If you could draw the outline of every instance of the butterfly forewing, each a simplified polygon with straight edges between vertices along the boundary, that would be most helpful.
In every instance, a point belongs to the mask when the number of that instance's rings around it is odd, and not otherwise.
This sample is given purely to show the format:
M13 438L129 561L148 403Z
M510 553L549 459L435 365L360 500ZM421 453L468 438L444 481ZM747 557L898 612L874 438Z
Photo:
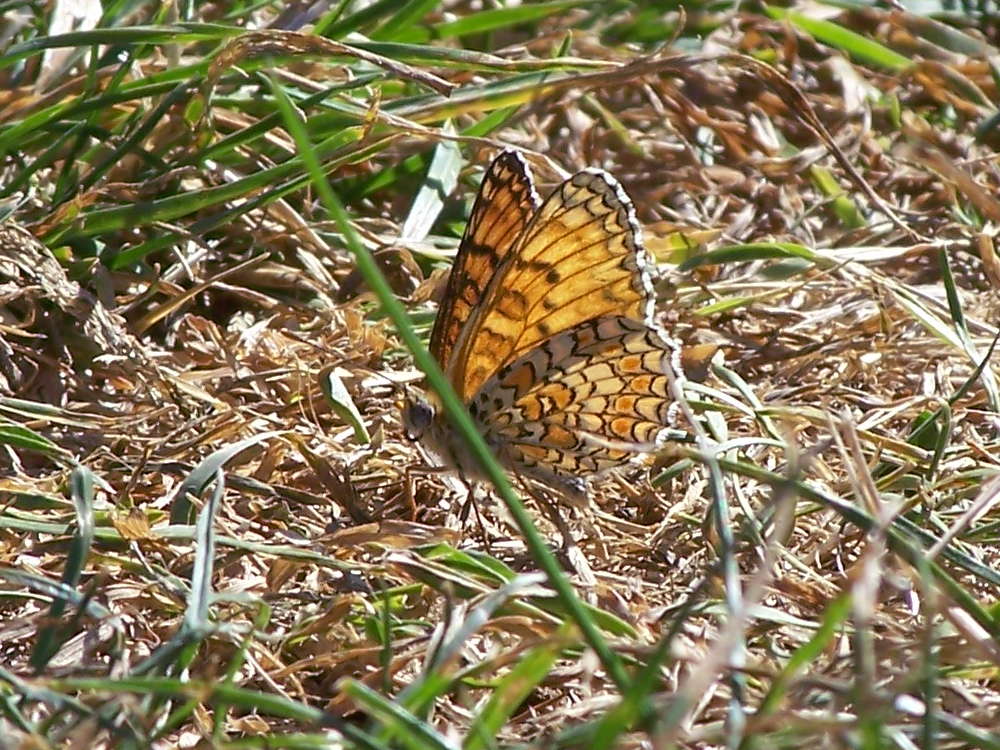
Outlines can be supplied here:
M534 188L527 165L518 153L507 150L498 156L485 174L453 266L430 340L430 351L447 371L452 371L454 345L470 316L480 303L491 278L525 230L540 202Z
M478 312L470 318L456 354L452 381L464 399L468 400L498 368L545 341L588 320L609 314L645 321L650 315L652 295L638 228L630 202L614 178L598 170L584 170L565 182L543 203L488 285Z

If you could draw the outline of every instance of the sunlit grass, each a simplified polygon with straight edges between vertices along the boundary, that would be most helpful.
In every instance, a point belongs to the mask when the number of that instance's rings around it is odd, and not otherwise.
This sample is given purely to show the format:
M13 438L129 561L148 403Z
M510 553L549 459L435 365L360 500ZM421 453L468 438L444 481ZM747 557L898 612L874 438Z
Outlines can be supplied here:
M102 17L63 27L51 8L14 18L0 58L0 212L0 478L0 734L26 745L316 747L671 746L999 747L997 507L996 265L992 228L1000 218L990 125L999 96L990 69L997 41L968 22L871 8L816 14L811 9L564 1L489 7L384 0L335 4L316 17L292 4L107 5ZM659 314L685 344L719 347L685 387L693 421L647 472L596 483L588 509L560 509L574 536L572 555L554 555L561 538L540 508L524 505L495 465L499 497L467 507L400 434L396 404L433 367L423 347L439 270L447 268L484 165L504 145L522 148L545 188L584 165L609 169L627 187L660 263Z

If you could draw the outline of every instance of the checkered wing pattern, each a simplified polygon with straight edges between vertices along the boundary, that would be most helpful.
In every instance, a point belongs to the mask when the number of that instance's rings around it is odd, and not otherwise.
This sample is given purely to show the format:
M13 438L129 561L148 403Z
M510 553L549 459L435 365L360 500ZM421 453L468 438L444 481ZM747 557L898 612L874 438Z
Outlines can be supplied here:
M646 255L640 244L638 227L629 198L611 176L598 170L584 170L565 182L545 201L497 267L478 305L458 337L457 345L447 369L459 394L468 400L494 372L523 353L585 321L605 315L619 315L645 321L651 315L652 295Z
M540 201L534 188L528 167L517 151L504 151L493 162L484 177L454 263L430 339L430 351L443 366L454 360L453 351L456 340L471 316L482 304L484 293L497 268L507 259L514 244L522 237L529 222L536 212Z
M671 402L666 372L672 352L660 334L645 323L621 316L603 316L557 334L504 367L484 384L469 407L482 426L489 442L496 446L506 462L525 474L545 481L569 479L601 472L622 464L638 451L649 450L659 443L666 425Z
M638 452L648 451L662 439L670 404L667 373L675 361L672 345L653 320L653 294L648 259L630 200L614 178L600 170L583 170L559 185L544 202L538 202L527 166L516 152L506 150L497 157L487 172L459 250L431 339L431 348L500 459L516 473L564 488L584 477L622 465ZM427 428L429 445L465 473L477 475L475 463L439 412Z

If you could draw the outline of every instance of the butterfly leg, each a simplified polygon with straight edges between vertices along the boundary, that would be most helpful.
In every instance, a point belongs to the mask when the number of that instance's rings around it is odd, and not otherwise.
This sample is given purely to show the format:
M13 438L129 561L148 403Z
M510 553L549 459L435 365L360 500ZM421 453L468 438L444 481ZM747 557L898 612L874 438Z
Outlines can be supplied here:
M459 529L464 529L468 522L470 514L474 514L483 544L488 554L492 554L492 549L489 533L480 510L482 503L488 495L488 490L478 482L470 481L463 476L459 483L463 490L461 503L459 507L457 518Z
M404 469L402 499L405 506L407 515L409 520L413 521L417 520L416 490L416 484L414 467L408 466Z
M475 513L477 523L487 554L493 554L490 538L481 511L482 503L486 500L489 495L488 489L477 483L474 491L470 493L468 502L472 507Z

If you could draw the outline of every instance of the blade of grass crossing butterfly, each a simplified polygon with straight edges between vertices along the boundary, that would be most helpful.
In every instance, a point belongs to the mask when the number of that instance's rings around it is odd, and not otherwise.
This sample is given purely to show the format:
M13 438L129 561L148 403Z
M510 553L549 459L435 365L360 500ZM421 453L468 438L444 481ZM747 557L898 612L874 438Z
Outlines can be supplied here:
M534 559L545 572L561 603L566 608L613 681L623 689L631 682L621 659L612 649L563 572L558 561L548 549L521 500L517 497L505 472L492 455L463 404L457 397L438 364L420 341L402 305L396 297L371 254L364 247L341 201L331 188L317 154L310 141L304 125L279 85L270 80L272 90L289 132L294 139L309 175L324 205L334 218L366 281L380 301L418 365L427 375L429 383L441 397L445 411L468 441L471 451L511 513Z

